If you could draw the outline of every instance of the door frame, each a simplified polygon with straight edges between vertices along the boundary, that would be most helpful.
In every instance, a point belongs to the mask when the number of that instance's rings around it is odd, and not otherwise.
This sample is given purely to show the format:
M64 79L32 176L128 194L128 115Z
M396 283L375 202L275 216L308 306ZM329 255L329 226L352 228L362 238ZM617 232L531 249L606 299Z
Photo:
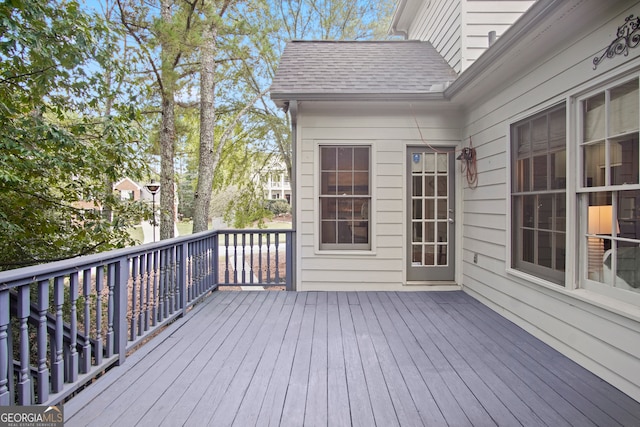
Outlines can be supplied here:
M404 175L405 185L405 193L404 204L405 214L404 241L405 245L404 258L404 276L407 284L456 284L457 272L457 260L460 254L457 224L459 201L456 179L455 145L450 145L434 147L414 144L406 146L404 155L405 161ZM448 153L448 196L447 211L448 234L447 251L448 261L447 266L439 267L417 267L412 264L412 162L414 153ZM431 270L429 275L424 275L429 269ZM425 268L422 272L418 270Z

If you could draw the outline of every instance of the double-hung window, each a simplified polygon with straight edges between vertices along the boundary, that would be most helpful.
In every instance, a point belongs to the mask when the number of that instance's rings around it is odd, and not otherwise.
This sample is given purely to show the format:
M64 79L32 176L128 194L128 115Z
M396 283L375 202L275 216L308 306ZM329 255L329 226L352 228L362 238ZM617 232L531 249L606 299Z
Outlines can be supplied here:
M371 202L370 183L370 146L358 145L351 146L333 145L323 145L319 147L320 153L320 192L319 196L320 212L320 249L359 250L370 250L370 229L369 210Z
M559 284L564 284L566 235L566 109L564 104L549 109L513 124L511 128L512 164L511 202L512 206L512 268L534 275Z
M630 80L614 83L582 98L579 104L579 157L581 168L581 181L578 186L579 206L582 211L581 217L586 219L581 228L583 245L587 254L582 265L585 279L583 287L611 294L613 287L640 292L640 196L639 139L640 117L639 84L637 76Z

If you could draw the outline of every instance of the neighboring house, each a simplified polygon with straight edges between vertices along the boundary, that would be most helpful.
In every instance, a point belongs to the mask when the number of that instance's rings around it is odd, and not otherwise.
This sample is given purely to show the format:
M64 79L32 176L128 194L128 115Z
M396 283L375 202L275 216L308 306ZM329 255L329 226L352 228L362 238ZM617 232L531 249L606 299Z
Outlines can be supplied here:
M113 185L113 190L120 195L120 199L124 201L142 201L150 204L153 202L154 198L151 192L147 189L145 185L141 185L129 178L125 177ZM93 202L82 201L80 202L75 202L77 207L85 209L101 209ZM177 185L174 185L175 192L174 195L174 220L178 220L178 202ZM158 208L160 205L160 191L158 191L155 196L155 203Z
M265 187L265 195L267 199L284 199L289 203L291 200L291 183L284 162L271 162L264 172L267 176Z
M147 198L151 201L151 195L145 187L138 184L129 178L124 178L117 182L114 186L114 190L118 192L120 195L121 200L137 201L143 198Z
M640 1L538 0L507 30L496 27L498 39L477 59L471 53L471 11L498 4L517 6L522 13L531 2L401 0L391 31L426 41L362 42L292 42L287 45L271 89L271 98L291 114L293 129L297 290L391 290L462 289L638 400L640 400L640 47ZM485 25L479 35L494 29Z

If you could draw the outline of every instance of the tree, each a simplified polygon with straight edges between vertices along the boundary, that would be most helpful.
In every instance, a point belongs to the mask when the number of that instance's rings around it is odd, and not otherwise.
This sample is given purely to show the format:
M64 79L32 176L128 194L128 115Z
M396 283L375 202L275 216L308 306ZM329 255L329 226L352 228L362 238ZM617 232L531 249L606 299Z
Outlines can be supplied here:
M193 232L199 232L207 229L215 172L218 167L223 150L237 128L237 124L253 105L265 92L260 93L251 99L242 98L242 91L238 84L238 75L243 72L243 67L234 67L233 63L245 61L247 53L242 45L246 40L256 36L255 30L249 27L248 22L242 18L251 9L242 2L227 0L220 2L203 0L203 9L204 25L201 49L200 86L200 141L197 189L195 193ZM234 82L234 102L227 109L231 114L230 118L220 120L216 116L216 87L219 80L230 80ZM217 142L215 136L215 127L222 125L224 129ZM223 62L225 70L234 72L221 74L219 66ZM229 11L234 14L227 22L223 19Z
M143 159L139 156L141 139L135 124L136 112L131 103L118 101L112 96L112 115L104 116L99 113L104 97L113 95L113 89L106 84L102 69L123 70L111 56L109 36L111 31L103 20L83 12L76 0L51 0L47 2L14 2L0 4L0 182L0 270L100 251L132 243L126 229L139 218L143 211L140 205L122 203L104 187L105 180L115 180L127 175L134 177L145 169ZM98 208L107 208L114 213L111 219L102 218Z
M160 180L160 239L166 239L174 236L175 172L174 164L176 137L175 119L176 97L180 89L180 78L191 75L190 64L182 64L193 49L191 39L194 35L193 26L195 22L197 1L160 0L156 3L143 0L117 0L120 21L127 33L135 42L137 49L137 63L141 68L138 74L148 79L141 79L139 84L146 84L150 79L152 88L148 93L152 107L147 109L147 113L160 113L159 130Z
M247 83L257 94L272 81L281 55L287 41L299 39L316 40L359 40L386 39L396 0L265 0L261 7L256 9L255 21L261 25L260 33L264 36L252 39L255 43L252 47L253 61L248 64ZM250 114L265 127L264 133L285 164L291 179L292 162L291 131L290 117L281 111L264 95L258 102L256 107Z

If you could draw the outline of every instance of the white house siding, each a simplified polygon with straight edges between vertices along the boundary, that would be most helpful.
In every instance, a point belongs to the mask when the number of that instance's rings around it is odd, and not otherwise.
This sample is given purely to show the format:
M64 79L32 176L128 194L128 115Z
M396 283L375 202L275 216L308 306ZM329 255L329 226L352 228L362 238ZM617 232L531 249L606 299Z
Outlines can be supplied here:
M535 2L530 0L463 0L462 52L462 70L466 69L487 49L489 40L488 33L494 30L498 38Z
M424 0L408 32L408 38L418 40L429 41L434 47L445 59L456 72L461 72L461 4L459 0L454 1L448 0Z
M297 210L297 241L298 245L297 290L413 290L428 289L424 286L405 286L406 221L405 198L405 156L407 146L423 144L416 123L417 119L425 139L434 146L458 146L460 141L459 116L453 111L443 106L422 107L406 103L354 104L342 105L304 102L299 105L298 118L298 161L297 176L299 187ZM372 204L370 215L372 223L372 252L320 251L318 240L318 186L317 150L318 144L345 144L360 143L371 144Z
M567 247L568 282L565 288L508 271L510 246L509 207L509 124L559 102L563 102L582 92L623 74L640 71L640 48L629 50L628 56L619 55L605 61L594 71L592 61L615 37L615 31L630 14L640 15L640 3L629 2L627 7L612 9L610 17L603 16L598 24L574 28L569 38L558 41L558 49L507 85L469 110L463 135L472 136L478 159L479 186L475 189L464 188L463 267L463 284L466 291L636 399L640 401L640 307L614 300L580 289L573 266L577 264L578 250L570 243ZM566 217L576 219L578 214L571 196ZM576 105L569 103L566 108L572 113ZM575 124L570 121L571 136L575 133ZM575 226L577 220L567 224L568 229ZM576 231L569 230L569 242ZM566 173L577 175L573 167ZM575 163L575 151L569 161Z
M429 41L447 61L454 70L459 73L469 67L488 47L488 35L490 31L496 31L497 38L526 11L535 1L528 0L424 0L408 32L408 38Z

